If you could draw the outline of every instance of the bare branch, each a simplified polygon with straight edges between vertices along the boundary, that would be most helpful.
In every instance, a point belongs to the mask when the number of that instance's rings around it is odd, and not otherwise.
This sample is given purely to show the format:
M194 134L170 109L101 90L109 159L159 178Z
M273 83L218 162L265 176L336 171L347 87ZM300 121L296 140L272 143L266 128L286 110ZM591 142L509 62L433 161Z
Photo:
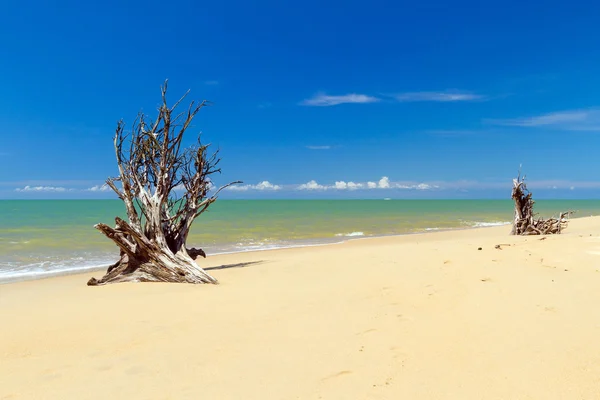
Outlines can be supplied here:
M176 113L176 109L187 96L189 90L170 108L167 102L168 80L161 87L161 102L154 120L141 113L136 117L130 133L126 133L122 120L117 125L114 141L119 176L107 179L107 184L125 204L129 222L117 218L115 229L100 223L96 227L118 245L122 253L121 260L110 268L106 276L100 280L91 279L89 284L96 285L127 280L148 281L166 281L200 283L217 283L216 279L207 274L194 263L193 258L205 254L200 250L193 249L187 250L185 242L193 221L211 205L223 189L240 182L233 182L222 186L210 196L211 176L220 172L218 152L208 155L208 145L202 144L199 137L196 146L182 150L183 136L200 110L209 104L206 100L199 103L191 102L186 111ZM183 188L183 195L176 192L177 188ZM115 183L120 181L121 189Z

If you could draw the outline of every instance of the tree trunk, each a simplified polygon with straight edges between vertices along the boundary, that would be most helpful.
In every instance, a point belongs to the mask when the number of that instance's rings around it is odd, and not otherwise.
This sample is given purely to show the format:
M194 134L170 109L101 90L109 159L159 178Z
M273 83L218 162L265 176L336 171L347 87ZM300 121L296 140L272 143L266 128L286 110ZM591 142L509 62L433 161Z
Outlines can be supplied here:
M166 246L162 246L138 233L128 224L120 218L115 218L116 228L112 228L104 224L97 224L95 227L116 243L121 250L121 256L119 261L108 268L106 275L100 279L92 278L86 283L90 286L95 286L120 282L167 282L199 284L204 283L218 284L217 280L208 274L196 264L195 259L198 255L205 257L204 252L200 249L187 249L183 246L178 252L174 253Z
M200 109L207 105L206 100L199 103L191 102L186 112L173 114L187 93L170 108L167 104L167 81L161 89L162 103L158 109L158 116L154 121L140 112L131 130L125 131L123 120L118 123L113 141L119 176L107 179L106 183L124 203L129 222L115 218L116 225L114 229L103 223L94 226L120 247L120 260L108 268L106 275L99 280L92 278L87 283L92 286L118 282L142 282L219 283L216 279L205 272L194 261L198 256L207 257L201 249L186 249L186 240L193 222L215 202L220 191L238 182L231 182L213 191L212 175L220 172L218 152L208 155L208 146L201 143L199 137L197 145L182 150L183 135Z
M512 198L515 204L513 224L512 225L511 235L536 235L559 234L567 227L569 216L575 212L572 211L564 212L559 214L558 218L542 219L540 218L536 220L533 208L535 202L532 198L532 194L527 189L524 178L519 176L517 179L513 179Z
M529 227L533 225L534 217L533 208L534 202L532 198L532 194L528 192L524 180L518 178L513 180L512 198L514 202L514 218L512 228L511 235L520 235L527 231Z

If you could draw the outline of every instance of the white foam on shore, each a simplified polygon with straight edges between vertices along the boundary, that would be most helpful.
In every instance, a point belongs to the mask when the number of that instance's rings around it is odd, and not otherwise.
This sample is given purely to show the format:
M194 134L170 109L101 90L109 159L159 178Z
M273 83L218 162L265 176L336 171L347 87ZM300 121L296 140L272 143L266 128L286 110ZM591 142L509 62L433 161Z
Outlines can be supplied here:
M364 236L364 233L359 231L354 231L356 232L344 233L338 233L334 235L337 237L353 237Z
M486 227L501 226L508 225L512 222L501 221L497 221L495 222L475 222L470 226L477 227Z
M78 256L62 261L50 261L46 260L27 264L7 263L0 263L0 285L15 282L40 279L96 271L106 270L108 266L116 262L117 258L94 257L86 262L86 258ZM215 247L207 246L202 247L209 256L213 256L285 249L310 247L341 243L351 239L364 237L363 232L352 232L348 234L341 234L335 238L329 238L281 241L249 241Z
M48 260L22 265L15 263L0 263L0 284L21 281L47 278L57 276L89 272L99 270L105 270L108 266L116 261L117 257L95 256L91 259L87 256L79 256L61 261L57 260L48 261ZM361 230L353 232L336 234L332 237L326 238L298 240L294 239L277 241L263 240L238 242L233 244L212 246L204 246L204 250L209 254L214 256L218 255L295 248L309 247L343 243L349 240L360 240L372 237L401 236L421 233L413 232L367 236ZM510 224L510 222L468 222L464 221L463 224L471 228L500 226ZM462 229L460 228L447 228L432 227L424 229L425 233L443 230Z
M7 270L0 270L0 284L39 279L44 278L81 273L91 271L107 269L111 262L107 262L102 264L76 265L59 265L55 264L49 267L49 269L41 269L39 264L32 268L28 268L28 266L21 266L17 269Z

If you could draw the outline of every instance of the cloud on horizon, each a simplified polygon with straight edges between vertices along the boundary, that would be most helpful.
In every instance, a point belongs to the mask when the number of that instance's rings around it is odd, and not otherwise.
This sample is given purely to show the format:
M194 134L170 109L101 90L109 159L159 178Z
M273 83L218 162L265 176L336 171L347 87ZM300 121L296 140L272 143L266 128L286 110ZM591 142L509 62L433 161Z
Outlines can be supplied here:
M328 145L309 145L305 148L312 150L328 150L332 148L334 146Z
M106 184L102 184L104 185L96 185L87 189L85 189L86 191L97 192L108 192L113 190Z
M22 188L15 188L15 191L20 192L62 192L71 191L74 189L63 188L65 187L43 186L30 186L28 185Z
M313 106L322 107L333 106L343 104L347 104L356 103L361 104L368 103L372 103L381 101L382 100L376 97L363 94L352 93L344 95L340 95L334 96L323 93L319 93L312 97L313 98L306 99L299 103L300 105L307 106Z
M600 109L596 108L587 108L589 109L566 110L565 111L553 112L535 116L521 118L498 120L487 120L484 122L497 125L519 127L541 127L572 131L600 131Z
M299 185L296 189L299 190L326 190L327 188L328 187L319 184L314 180L312 180L304 184Z
M226 188L226 190L235 191L246 191L250 190L267 191L275 191L283 189L280 185L275 185L267 181L263 181L255 185L245 184L247 185L233 185Z
M410 181L392 181L389 177L385 176L378 180L362 182L339 180L329 184L322 184L315 180L300 184L275 184L268 181L263 181L256 184L237 185L229 187L226 190L232 193L268 193L283 192L287 193L300 192L317 192L339 193L359 191L364 193L387 192L393 193L422 191L443 193L462 192L478 193L484 191L504 191L509 198L512 186L511 177L505 180L487 181L466 180L446 181L428 181L424 182ZM15 192L30 196L37 194L51 194L58 195L62 194L70 198L81 196L86 199L90 193L105 198L104 193L113 193L106 185L98 185L86 188L85 187L41 186L25 185L27 186L9 189L3 193ZM600 190L600 181L539 180L527 180L528 187L534 191L549 191ZM0 186L9 184L0 182Z
M336 181L333 187L334 188L340 190L353 190L362 189L366 186L365 185L361 183L355 183L351 181L350 182L340 181Z
M600 181L578 181L556 180L551 180L529 181L528 179L527 184L528 188L535 189L563 189L563 190L567 189L571 190L578 189L600 189Z
M370 181L366 182L338 181L331 185L323 185L314 180L312 180L304 184L297 185L294 190L350 190L350 191L362 189L362 190L383 189L402 189L425 190L435 189L439 188L437 185L422 183L391 182L387 176L383 176L378 182Z

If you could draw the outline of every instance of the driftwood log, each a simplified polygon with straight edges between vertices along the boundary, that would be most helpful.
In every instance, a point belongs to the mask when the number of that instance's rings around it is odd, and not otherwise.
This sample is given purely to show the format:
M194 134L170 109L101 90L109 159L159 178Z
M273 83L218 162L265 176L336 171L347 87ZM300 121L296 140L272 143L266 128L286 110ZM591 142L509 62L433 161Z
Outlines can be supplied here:
M532 195L527 188L525 181L525 177L521 177L520 172L518 177L513 180L512 197L515 207L514 218L512 226L511 235L538 235L559 234L567 227L570 216L575 212L569 211L560 213L558 218L551 218L547 219L537 218L533 210L534 202Z
M114 228L102 223L94 226L120 248L120 259L108 268L105 276L100 279L92 278L87 283L92 286L118 282L152 282L219 283L195 263L197 256L206 257L204 250L186 247L186 241L192 224L217 198L218 193L228 186L239 182L233 182L212 192L211 176L219 171L217 153L207 156L207 146L198 141L197 145L187 149L182 148L183 135L196 115L207 103L191 103L186 111L176 114L175 110L188 93L171 107L166 104L167 81L162 88L162 102L158 109L158 115L155 121L140 113L135 121L131 131L127 133L121 120L117 125L114 143L119 176L107 179L106 183L124 203L128 221L117 217Z

